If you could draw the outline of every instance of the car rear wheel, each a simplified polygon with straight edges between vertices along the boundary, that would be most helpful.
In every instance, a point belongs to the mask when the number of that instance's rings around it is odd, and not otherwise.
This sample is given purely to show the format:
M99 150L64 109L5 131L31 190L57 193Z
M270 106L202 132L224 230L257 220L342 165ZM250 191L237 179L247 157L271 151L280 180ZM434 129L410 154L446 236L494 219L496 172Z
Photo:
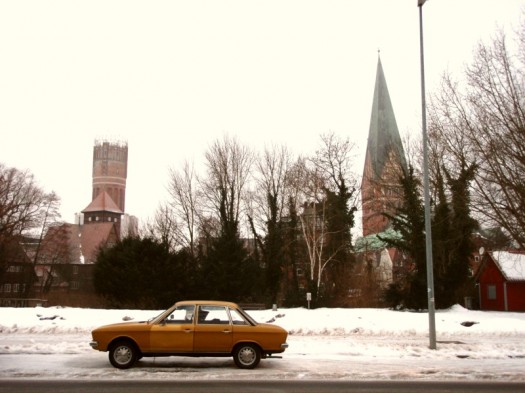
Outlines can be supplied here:
M238 345L235 350L233 356L235 363L239 368L246 369L252 369L256 367L259 363L261 358L261 351L259 347L254 344L247 343Z
M111 346L109 353L109 359L111 364L115 367L121 369L126 369L132 367L135 362L139 356L139 352L134 344L128 341L120 341Z

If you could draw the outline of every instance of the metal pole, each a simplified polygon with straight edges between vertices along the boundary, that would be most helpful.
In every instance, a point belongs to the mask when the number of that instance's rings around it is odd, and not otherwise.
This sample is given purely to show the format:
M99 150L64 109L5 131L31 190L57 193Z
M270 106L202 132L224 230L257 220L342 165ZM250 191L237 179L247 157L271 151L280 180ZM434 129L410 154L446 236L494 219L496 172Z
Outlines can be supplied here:
M425 216L426 259L427 279L429 325L429 345L430 349L436 349L435 311L433 268L432 243L431 232L430 200L429 185L428 156L428 138L427 133L426 110L425 85L424 64L423 31L423 23L422 8L426 0L418 0L420 29L420 48L421 70L421 86L422 108L422 123L423 145L423 152L424 190Z

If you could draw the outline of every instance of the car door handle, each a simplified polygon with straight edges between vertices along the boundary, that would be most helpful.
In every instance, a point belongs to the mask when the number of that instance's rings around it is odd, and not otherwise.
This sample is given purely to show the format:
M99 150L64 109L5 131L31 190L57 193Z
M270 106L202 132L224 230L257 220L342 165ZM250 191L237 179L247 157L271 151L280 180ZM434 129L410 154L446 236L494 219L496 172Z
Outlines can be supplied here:
M184 332L186 333L190 333L194 330L190 329L184 329Z
M232 333L231 332L231 330L223 330L223 333L228 334Z

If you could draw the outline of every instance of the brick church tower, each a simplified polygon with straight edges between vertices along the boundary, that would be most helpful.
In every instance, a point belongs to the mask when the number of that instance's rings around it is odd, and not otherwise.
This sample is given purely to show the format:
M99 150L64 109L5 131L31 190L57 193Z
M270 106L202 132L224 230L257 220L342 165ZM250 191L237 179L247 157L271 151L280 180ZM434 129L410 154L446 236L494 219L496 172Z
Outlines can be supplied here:
M104 191L108 194L121 211L125 213L125 200L127 172L128 150L127 143L102 141L95 141L95 145L93 151L92 197L94 201Z
M382 232L389 227L390 221L382 213L395 213L396 207L402 202L402 193L399 183L399 178L403 171L407 170L406 160L386 82L380 58L378 58L375 86L365 162L361 187L362 207L363 213L362 217L363 233L364 237Z

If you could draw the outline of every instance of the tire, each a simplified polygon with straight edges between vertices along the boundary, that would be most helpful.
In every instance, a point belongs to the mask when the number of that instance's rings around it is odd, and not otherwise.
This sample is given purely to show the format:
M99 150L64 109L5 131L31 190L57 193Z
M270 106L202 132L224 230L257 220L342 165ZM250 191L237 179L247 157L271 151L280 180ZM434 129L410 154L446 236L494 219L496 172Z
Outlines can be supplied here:
M135 345L128 341L119 341L112 345L109 354L109 360L112 365L117 368L122 369L127 369L133 366L133 365L139 356L139 352Z
M244 369L252 369L256 367L259 363L261 359L261 351L259 347L254 344L247 343L243 344L239 344L235 349L233 355L234 361L237 367Z

